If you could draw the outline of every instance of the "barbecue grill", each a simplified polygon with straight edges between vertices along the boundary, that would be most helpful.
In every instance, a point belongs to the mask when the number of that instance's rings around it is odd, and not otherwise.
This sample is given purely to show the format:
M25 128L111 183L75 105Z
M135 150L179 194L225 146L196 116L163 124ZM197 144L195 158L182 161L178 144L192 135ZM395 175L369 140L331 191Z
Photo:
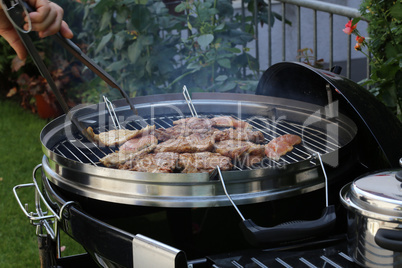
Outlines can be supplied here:
M286 267L300 267L301 263L310 267L321 266L325 263L340 265L334 267L355 267L352 258L347 255L345 233L345 212L339 202L338 193L342 186L364 173L380 169L398 167L402 152L399 139L402 129L401 123L364 89L347 79L330 72L316 69L300 63L284 62L270 67L261 78L256 95L224 93L193 93L191 99L200 117L230 116L248 122L253 128L262 132L267 142L275 137L285 134L298 134L303 142L278 161L267 159L253 166L235 165L233 170L222 172L222 179L215 173L183 174L179 173L161 174L112 169L103 166L98 159L117 149L100 146L87 139L65 115L53 120L43 129L40 137L44 154L42 162L34 171L34 183L16 186L14 192L23 187L34 187L38 202L35 214L31 214L20 204L27 216L42 229L41 242L50 245L48 250L41 250L43 266L54 263L64 267L78 263L108 267L227 267L266 267L280 264ZM169 128L174 120L192 116L189 107L181 94L147 96L131 99L139 115L134 115L125 100L114 101L116 117L126 129L139 129L147 125L153 125L157 128ZM230 197L242 212L261 226L286 226L300 220L315 222L325 205L325 195L336 210L337 220L327 231L296 239L290 235L276 244L268 239L258 248L252 247L237 225L241 221L220 182L223 178ZM102 103L95 105L75 108L71 115L82 124L99 132L114 128L111 115ZM83 245L88 254L66 258L60 257L58 243L59 231L63 231ZM157 221L149 220L153 214L161 216ZM40 207L43 201L47 207Z

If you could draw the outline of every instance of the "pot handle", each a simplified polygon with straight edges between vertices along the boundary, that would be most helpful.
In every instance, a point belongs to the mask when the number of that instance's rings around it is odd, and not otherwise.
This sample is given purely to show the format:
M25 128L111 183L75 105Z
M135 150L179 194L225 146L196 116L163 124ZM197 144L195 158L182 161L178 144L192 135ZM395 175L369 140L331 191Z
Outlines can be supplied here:
M332 205L326 207L321 218L311 221L293 221L280 224L273 227L262 227L257 225L250 219L244 220L240 223L240 227L246 240L253 246L257 246L265 244L273 244L292 241L320 235L326 233L334 227L336 220L335 207Z
M402 230L395 230L385 229L379 228L375 236L375 241L377 245L385 249L397 252L402 252Z

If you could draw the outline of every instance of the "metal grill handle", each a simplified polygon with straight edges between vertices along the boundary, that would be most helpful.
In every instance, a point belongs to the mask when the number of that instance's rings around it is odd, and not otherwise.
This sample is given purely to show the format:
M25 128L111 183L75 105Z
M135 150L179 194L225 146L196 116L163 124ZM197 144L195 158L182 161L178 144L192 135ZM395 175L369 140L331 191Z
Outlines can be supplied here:
M289 242L321 235L326 233L334 227L336 219L335 208L333 205L329 206L327 205L322 215L319 219L311 221L301 221L299 220L283 223L273 227L262 227L257 225L250 219L245 219L238 208L233 201L227 191L222 174L218 165L216 169L217 169L222 186L226 195L240 216L242 220L240 223L240 227L246 240L253 246L259 246L267 244L277 244L285 242Z
M198 115L194 105L192 102L192 101L187 88L186 86L183 86L183 95L189 108L191 113L193 117L198 117Z
M23 184L17 185L13 187L13 192L16 199L23 213L27 216L30 221L32 225L39 226L44 226L48 234L55 240L58 234L58 228L57 223L62 220L63 216L63 211L70 205L75 201L69 201L64 204L60 209L59 213L55 212L48 203L41 192L35 176L38 169L42 167L41 163L34 168L33 173L33 183ZM20 197L18 195L17 190L23 188L27 188L30 187L34 187L35 191L35 202L36 212L28 212L28 206L22 204ZM41 201L46 207L50 213L43 211L41 205ZM53 230L49 222L50 220L54 220L55 225Z

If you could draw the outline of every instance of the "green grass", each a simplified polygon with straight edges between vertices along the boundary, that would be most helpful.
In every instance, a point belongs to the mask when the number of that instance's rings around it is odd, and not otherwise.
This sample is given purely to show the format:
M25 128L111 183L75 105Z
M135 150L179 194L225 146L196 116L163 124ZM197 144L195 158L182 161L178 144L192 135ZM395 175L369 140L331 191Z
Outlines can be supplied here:
M41 119L36 115L22 109L16 101L5 100L0 97L0 191L0 267L4 268L9 267L40 267L37 243L37 238L35 234L35 227L29 223L29 221L19 207L12 190L15 185L28 183L32 183L32 172L34 167L41 162L42 156L41 142L39 137L41 129L47 124L46 120ZM62 256L73 255L83 251L80 246L71 239L65 235L61 240L62 245L66 245L66 250ZM19 192L24 203L29 203L29 211L34 211L33 203L34 199L34 192L32 188L24 188Z

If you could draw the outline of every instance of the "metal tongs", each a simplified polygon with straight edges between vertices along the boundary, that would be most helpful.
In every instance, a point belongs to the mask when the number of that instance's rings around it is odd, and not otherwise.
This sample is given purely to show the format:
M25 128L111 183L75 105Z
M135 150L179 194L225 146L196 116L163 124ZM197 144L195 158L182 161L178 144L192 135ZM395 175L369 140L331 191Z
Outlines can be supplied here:
M295 241L321 235L326 233L334 227L336 222L335 205L328 205L328 180L320 154L318 152L316 155L319 161L325 177L325 186L326 206L321 217L317 220L307 221L298 220L284 223L271 227L262 227L257 225L250 219L245 219L245 218L237 207L227 191L223 177L219 166L216 167L225 194L239 215L242 220L240 223L240 227L246 240L253 246L260 246L268 244L277 244Z
M29 28L27 31L23 30L24 20L24 15L28 17L28 13L33 11L34 9L25 2L20 0L0 0L0 3L6 15L9 19L14 27L22 42L42 75L47 81L65 114L68 116L71 121L82 133L86 137L90 140L92 140L87 134L85 130L85 126L69 113L69 108L52 78L50 73L46 66L43 62L31 39L28 34L31 29L31 22L28 18L28 24ZM65 38L59 33L57 33L51 37L61 45L102 79L113 88L117 88L127 102L129 106L136 116L138 113L128 96L118 85L112 77L86 55L71 41Z

